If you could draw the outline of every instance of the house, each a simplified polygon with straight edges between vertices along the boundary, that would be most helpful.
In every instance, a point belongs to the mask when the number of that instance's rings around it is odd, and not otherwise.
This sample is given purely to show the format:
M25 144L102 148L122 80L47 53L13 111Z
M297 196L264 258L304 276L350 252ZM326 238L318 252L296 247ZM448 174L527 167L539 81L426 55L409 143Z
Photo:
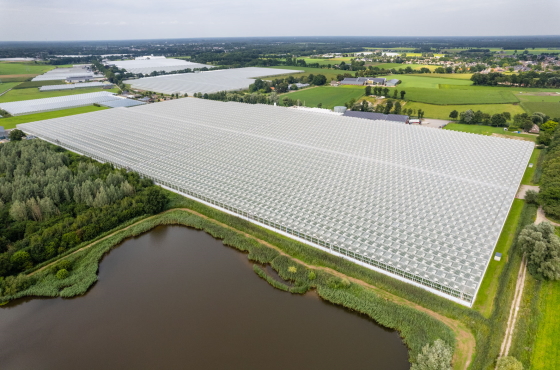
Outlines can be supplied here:
M330 86L338 86L341 84L339 83L341 82L337 81L334 80L330 82Z
M392 87L394 87L401 81L397 79L392 79L388 81L385 84L385 86Z
M343 116L359 118L373 120L381 120L397 122L408 124L409 122L409 116L404 115L388 114L368 112L352 111L346 110L343 115Z
M540 129L538 125L534 124L532 128L527 132L537 134L540 132Z
M387 79L383 78L363 77L358 77L356 78L345 78L339 83L342 85L384 85Z

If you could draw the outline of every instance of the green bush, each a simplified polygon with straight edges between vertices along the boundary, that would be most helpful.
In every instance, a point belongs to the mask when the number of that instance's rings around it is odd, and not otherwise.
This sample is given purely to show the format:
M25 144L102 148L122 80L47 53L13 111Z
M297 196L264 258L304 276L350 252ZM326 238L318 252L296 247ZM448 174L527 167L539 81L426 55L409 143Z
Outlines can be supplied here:
M56 274L57 279L62 280L68 278L69 274L69 272L65 269L60 269Z

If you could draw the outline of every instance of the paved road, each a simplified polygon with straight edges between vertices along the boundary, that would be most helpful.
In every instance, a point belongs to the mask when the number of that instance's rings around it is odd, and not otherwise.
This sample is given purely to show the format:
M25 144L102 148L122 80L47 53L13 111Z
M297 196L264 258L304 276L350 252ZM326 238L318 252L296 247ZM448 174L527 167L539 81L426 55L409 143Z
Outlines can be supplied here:
M519 189L517 194L516 194L515 198L521 199L525 199L526 192L529 190L533 190L534 191L539 192L540 189L539 186L523 185L521 185Z

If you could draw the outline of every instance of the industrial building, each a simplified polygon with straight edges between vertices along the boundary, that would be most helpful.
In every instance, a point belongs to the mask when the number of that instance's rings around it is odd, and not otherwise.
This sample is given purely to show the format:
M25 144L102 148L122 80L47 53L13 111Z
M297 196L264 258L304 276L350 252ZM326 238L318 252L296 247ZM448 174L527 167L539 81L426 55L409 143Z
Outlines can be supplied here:
M473 303L534 146L531 142L426 128L387 121L375 121L268 105L258 105L187 98L125 109L120 108L18 125L21 130L95 159L137 172L174 191L326 251L467 306Z
M285 74L303 72L299 70L293 70L269 68L251 67L241 68L209 71L198 73L188 73L169 75L165 75L124 81L124 83L131 85L133 89L138 89L146 91L154 91L159 93L172 94L176 93L193 95L195 93L213 93L221 91L229 91L247 89L250 84L254 83L256 78L267 76L273 76Z

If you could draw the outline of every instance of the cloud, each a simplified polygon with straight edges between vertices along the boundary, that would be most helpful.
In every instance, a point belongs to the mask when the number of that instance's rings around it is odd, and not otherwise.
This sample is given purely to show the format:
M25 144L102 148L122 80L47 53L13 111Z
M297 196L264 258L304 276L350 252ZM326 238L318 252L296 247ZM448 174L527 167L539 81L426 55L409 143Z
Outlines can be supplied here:
M556 19L560 11L560 2L556 0L533 0L530 7L524 0L422 0L363 1L359 0L282 0L208 0L204 1L166 0L98 0L94 2L83 0L0 0L0 11L2 18L0 25L0 41L51 40L103 40L118 39L259 36L451 36L560 34L560 23ZM540 28L534 25L547 25Z

